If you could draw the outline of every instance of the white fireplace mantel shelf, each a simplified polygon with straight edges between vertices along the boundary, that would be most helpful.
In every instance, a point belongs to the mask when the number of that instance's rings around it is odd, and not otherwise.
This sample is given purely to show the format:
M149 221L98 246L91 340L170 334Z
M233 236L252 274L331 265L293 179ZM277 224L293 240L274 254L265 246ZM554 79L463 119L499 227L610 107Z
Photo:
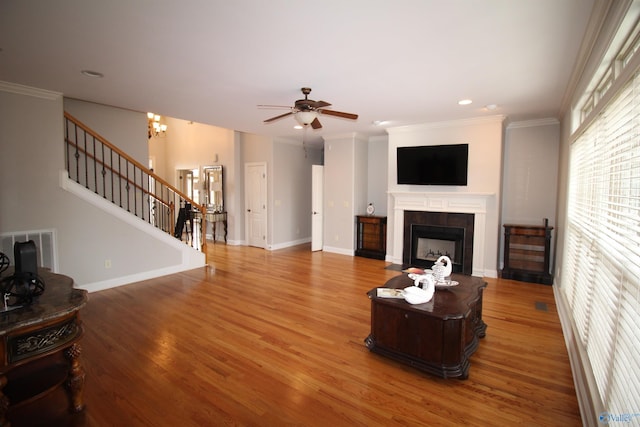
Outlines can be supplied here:
M474 245L472 275L483 276L485 272L484 265L484 251L486 236L486 224L487 204L495 197L495 193L445 192L401 192L393 191L387 193L393 198L391 206L394 213L393 218L393 235L391 239L393 251L391 262L402 264L404 211L424 211L458 213L474 213Z
M423 210L449 212L472 213L482 213L486 212L486 205L488 199L495 197L495 193L473 193L451 192L388 192L394 199L393 209L398 210Z

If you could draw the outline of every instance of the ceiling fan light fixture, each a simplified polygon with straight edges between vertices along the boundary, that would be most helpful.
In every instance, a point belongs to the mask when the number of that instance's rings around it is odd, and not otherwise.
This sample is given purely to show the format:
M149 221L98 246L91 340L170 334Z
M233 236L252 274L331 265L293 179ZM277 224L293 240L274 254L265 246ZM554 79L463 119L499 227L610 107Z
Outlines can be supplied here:
M299 111L295 113L295 117L298 122L299 123L304 126L310 125L317 117L317 112L315 111Z

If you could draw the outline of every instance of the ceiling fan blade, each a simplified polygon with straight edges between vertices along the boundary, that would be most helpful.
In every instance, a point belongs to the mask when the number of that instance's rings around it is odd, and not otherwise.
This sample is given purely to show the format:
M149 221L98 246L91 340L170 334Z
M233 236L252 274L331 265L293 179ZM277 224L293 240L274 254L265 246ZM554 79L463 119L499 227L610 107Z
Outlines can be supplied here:
M314 101L308 103L317 109L320 108L326 107L331 105L331 104L325 101Z
M321 109L323 110L318 110L320 113L333 116L349 119L355 120L359 117L358 116L357 114L348 113L337 111L331 110L327 110Z
M270 108L285 109L289 109L292 107L288 106L278 105L262 104L257 105L258 108Z
M263 121L265 122L263 123L269 123L285 117L290 115L294 114L291 110L290 112L277 116L271 118Z
M311 122L311 126L313 129L317 129L322 128L322 126L317 117Z

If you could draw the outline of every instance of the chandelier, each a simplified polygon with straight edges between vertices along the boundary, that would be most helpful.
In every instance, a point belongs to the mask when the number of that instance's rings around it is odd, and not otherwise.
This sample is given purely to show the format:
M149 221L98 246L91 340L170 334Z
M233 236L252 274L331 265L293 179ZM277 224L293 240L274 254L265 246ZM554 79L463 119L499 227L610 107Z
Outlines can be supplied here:
M153 137L161 137L165 136L167 128L167 124L160 124L161 116L150 112L147 113L148 121L148 138L150 139Z

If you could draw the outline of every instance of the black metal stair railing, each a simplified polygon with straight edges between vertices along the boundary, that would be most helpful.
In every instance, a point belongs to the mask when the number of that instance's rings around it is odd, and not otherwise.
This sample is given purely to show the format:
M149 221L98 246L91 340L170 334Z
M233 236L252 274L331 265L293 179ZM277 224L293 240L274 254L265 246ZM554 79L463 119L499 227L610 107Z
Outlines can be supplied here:
M177 224L179 209L190 205L193 209L185 211L190 220L191 229L186 227L186 242L195 248L206 253L206 240L203 235L206 228L205 217L205 208L194 201L183 193L72 116L65 111L65 154L66 168L70 178L76 182L159 229L182 240L183 235L183 223ZM201 214L193 215L194 211Z

